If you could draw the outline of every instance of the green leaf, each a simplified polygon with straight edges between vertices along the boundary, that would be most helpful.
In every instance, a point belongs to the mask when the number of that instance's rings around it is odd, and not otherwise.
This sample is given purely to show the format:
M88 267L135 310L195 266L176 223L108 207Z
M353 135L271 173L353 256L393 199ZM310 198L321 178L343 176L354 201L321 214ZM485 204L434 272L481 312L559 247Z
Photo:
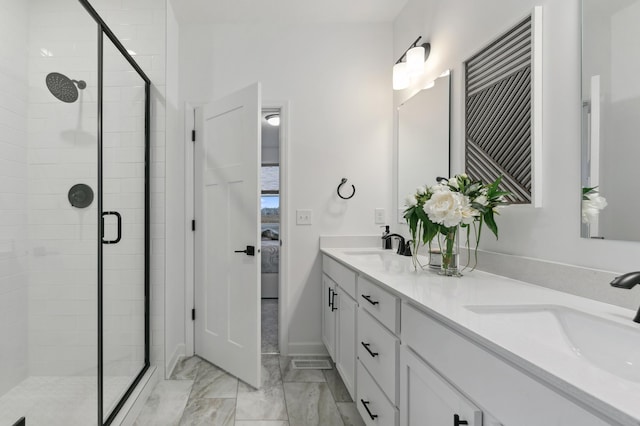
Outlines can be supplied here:
M426 244L430 242L438 233L438 226L430 221L426 221L428 222L423 222L423 240L424 244Z
M496 237L497 240L498 238L498 230L496 222L495 222L493 210L488 210L483 216L484 220L488 228L493 232Z

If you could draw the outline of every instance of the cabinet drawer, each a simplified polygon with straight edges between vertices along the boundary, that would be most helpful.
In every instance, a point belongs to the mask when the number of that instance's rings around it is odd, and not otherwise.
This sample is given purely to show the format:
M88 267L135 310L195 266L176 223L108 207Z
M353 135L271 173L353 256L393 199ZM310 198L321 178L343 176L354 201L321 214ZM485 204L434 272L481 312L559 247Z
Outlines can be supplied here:
M399 342L395 335L390 332L381 325L370 315L361 308L358 308L358 343L357 347L359 359L362 363L371 373L377 383L391 401L397 405L397 366Z
M360 362L357 362L357 398L356 402L359 413L367 426L377 425L375 426L396 426L398 423L398 414L397 410L389 400L385 397L383 393L373 380L369 373Z
M399 299L393 295L367 279L360 276L358 279L358 296L357 300L360 306L364 307L365 309L392 332L397 334L399 331L398 321L399 311Z
M333 259L327 255L323 255L323 272L333 279L345 292L355 299L356 297L356 273Z

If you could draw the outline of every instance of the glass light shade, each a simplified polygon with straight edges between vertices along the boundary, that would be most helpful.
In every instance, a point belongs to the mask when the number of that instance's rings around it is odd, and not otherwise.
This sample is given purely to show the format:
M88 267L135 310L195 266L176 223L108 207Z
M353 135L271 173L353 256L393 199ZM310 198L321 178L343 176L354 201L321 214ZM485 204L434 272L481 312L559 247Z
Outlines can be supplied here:
M279 126L280 124L280 116L276 114L272 115L269 115L265 117L267 122L272 126Z
M410 83L410 79L407 70L407 63L401 62L394 65L393 70L393 90L400 90L404 89L408 87Z
M407 65L408 73L410 77L416 77L422 75L424 71L425 53L425 48L421 46L417 46L407 51L406 56L407 60L406 61Z

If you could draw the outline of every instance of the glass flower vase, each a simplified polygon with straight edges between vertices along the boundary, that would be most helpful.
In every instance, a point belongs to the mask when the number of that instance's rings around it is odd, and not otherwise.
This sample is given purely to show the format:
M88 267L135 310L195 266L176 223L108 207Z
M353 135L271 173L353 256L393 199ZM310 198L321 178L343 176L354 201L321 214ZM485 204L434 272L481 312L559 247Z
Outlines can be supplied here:
M459 226L454 226L456 227L447 228L438 235L441 252L441 268L439 274L445 276L451 276L458 277L462 276L459 270L459 256L460 252L459 241Z

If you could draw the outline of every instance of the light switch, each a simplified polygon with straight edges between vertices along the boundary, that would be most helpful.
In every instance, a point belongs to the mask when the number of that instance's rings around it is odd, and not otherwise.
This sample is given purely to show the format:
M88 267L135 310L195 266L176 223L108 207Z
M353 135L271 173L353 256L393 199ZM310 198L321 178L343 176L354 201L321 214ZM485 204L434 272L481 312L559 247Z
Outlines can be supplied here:
M300 210L296 210L296 224L299 225L311 225L312 223L312 210L306 209L298 209Z
M385 209L381 208L377 208L374 210L375 224L385 224L386 220Z

